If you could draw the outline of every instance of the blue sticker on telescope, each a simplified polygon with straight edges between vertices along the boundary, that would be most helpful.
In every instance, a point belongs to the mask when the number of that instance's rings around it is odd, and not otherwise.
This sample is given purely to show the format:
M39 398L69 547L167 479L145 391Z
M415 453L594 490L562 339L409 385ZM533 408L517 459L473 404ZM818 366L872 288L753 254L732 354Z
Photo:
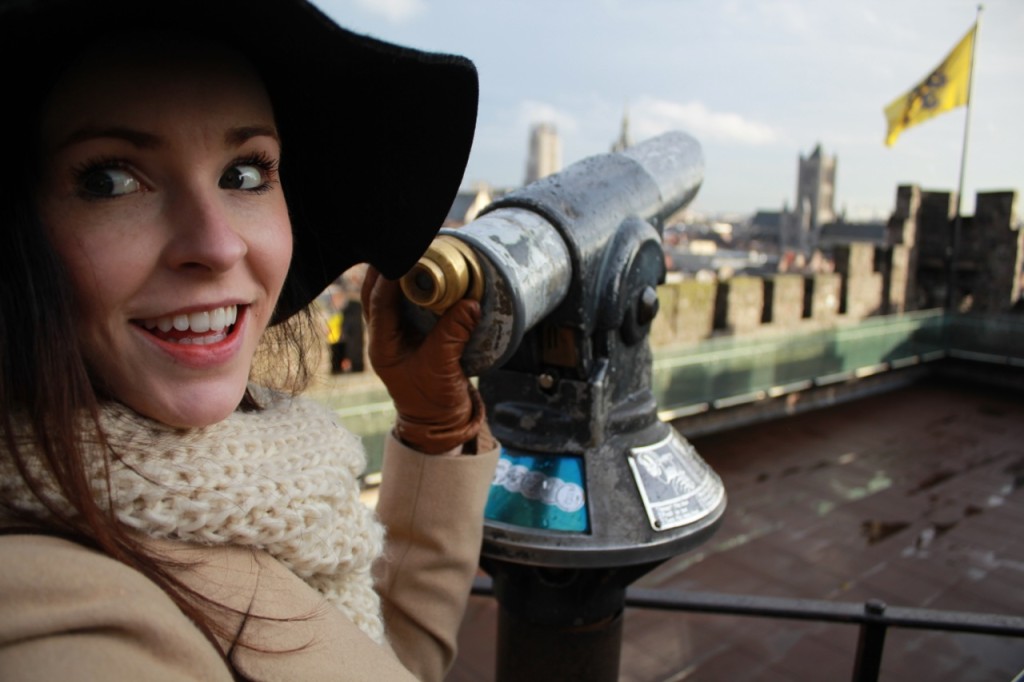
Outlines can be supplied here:
M487 519L524 527L558 531L587 532L589 528L584 482L582 458L572 456L523 454L503 449L492 484L485 512Z

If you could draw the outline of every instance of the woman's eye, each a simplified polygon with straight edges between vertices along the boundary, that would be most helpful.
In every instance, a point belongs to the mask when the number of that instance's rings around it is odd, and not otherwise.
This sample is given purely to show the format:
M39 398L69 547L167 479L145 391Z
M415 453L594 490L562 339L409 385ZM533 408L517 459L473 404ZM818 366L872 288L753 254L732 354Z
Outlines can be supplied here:
M225 171L220 180L219 185L222 189L245 190L255 190L261 188L265 183L265 179L263 171L257 166L245 164L240 164L231 167Z
M115 168L97 168L81 174L78 181L81 191L91 197L114 197L138 192L141 188L139 181L128 171Z

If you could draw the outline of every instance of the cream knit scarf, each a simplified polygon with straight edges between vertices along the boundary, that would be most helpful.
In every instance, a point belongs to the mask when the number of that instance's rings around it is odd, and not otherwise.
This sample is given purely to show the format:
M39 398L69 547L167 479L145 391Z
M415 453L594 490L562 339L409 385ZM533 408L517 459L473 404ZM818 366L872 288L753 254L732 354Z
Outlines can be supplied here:
M371 564L382 552L383 529L359 499L358 477L366 463L361 441L337 423L330 412L310 400L266 393L260 394L261 411L234 413L222 422L200 429L178 430L145 418L116 403L103 408L101 423L112 449L110 476L114 507L120 521L153 537L210 545L230 544L265 550L323 595L376 642L384 639L379 598L372 586ZM0 495L18 508L44 517L43 507L17 482L9 457L0 457ZM96 457L92 474L98 499L103 499L102 466Z

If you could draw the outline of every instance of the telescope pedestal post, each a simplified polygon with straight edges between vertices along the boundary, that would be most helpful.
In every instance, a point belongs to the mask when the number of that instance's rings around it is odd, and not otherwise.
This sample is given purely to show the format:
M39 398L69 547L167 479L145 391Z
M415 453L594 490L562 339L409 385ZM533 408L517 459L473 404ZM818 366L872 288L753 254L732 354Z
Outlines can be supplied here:
M619 674L626 586L658 564L604 569L552 569L529 566L485 558L483 565L493 578L496 598L499 605L496 668L496 682L542 682L548 680L585 680L589 682L617 682Z

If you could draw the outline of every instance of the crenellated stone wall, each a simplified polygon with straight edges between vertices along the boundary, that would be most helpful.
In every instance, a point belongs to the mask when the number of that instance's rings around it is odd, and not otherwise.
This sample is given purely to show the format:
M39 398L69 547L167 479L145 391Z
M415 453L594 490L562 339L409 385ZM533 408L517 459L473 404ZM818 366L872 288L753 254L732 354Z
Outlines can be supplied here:
M960 241L965 247L957 265L962 269L973 271L976 275L973 282L965 282L962 294L971 296L971 310L982 312L1001 312L1013 306L1021 297L1022 280L1024 273L1024 232L1016 214L1016 193L1008 191L980 193L976 194L976 211L971 225L975 233Z
M690 343L710 337L712 333L716 300L717 283L710 281L700 281L691 279L661 286L658 291L659 301L659 312L652 325L651 336L652 345L659 346Z
M842 277L839 312L857 319L882 313L884 308L884 279L881 272L876 272L876 252L872 245L864 243L854 243L836 247L834 251L835 271Z
M659 289L660 310L652 325L651 344L657 346L691 343L717 335L749 335L764 331L786 331L804 325L830 325L841 319L853 319L880 312L881 274L866 266L875 257L873 245L856 245L860 266L850 274L828 273L810 275L782 274L765 277L739 276L716 282L689 279L662 285ZM848 293L854 302L841 312L843 292L857 292L865 289L873 293L863 295Z
M907 312L916 308L915 281L916 250L906 245L897 244L890 247L889 259L885 260L881 274L883 279L882 290L887 296L883 296L883 314L899 314Z
M659 288L660 312L653 322L651 337L653 346L695 342L716 335L744 335L767 331L783 331L803 325L829 325L841 321L943 306L946 298L949 269L947 255L954 230L955 196L947 192L924 191L909 184L897 189L896 207L888 223L888 246L880 249L867 242L837 246L832 254L836 272L810 275L780 274L765 277L737 276L717 282L686 280L663 285ZM976 215L962 218L956 266L956 308L980 312L1004 312L1021 301L1024 285L1024 229L1016 211L1016 191L977 193Z
M797 274L779 274L765 278L765 304L762 322L781 328L790 328L799 324L803 317L804 307L804 277Z
M764 281L761 277L747 276L737 276L718 283L715 302L714 326L715 330L723 330L736 334L747 334L757 329L762 322L765 299Z
M807 276L805 283L804 317L823 322L832 322L839 315L843 277L837 273L821 273Z
M1021 299L1024 250L1021 225L1017 212L1015 191L980 192L976 194L975 215L961 217L958 225L956 218L956 194L948 192L923 190L907 184L898 188L895 210L888 224L888 238L893 252L882 275L894 285L889 287L889 312L953 305L955 310L981 312L1005 312ZM956 255L950 262L950 255L954 250ZM902 281L902 290L894 286Z

